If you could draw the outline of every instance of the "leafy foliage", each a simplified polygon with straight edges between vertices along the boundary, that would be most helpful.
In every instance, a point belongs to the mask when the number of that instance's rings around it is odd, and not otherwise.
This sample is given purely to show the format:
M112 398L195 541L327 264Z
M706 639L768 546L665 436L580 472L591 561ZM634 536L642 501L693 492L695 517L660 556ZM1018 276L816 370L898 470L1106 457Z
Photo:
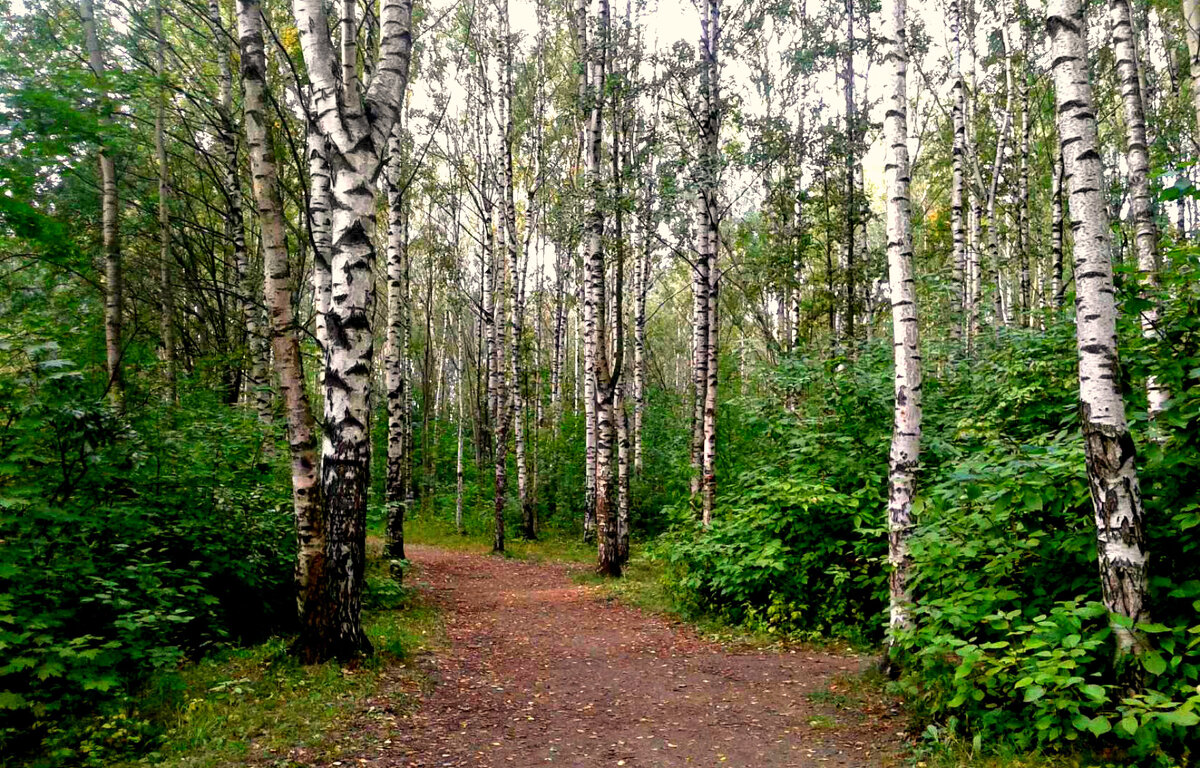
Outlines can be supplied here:
M75 364L46 344L8 350L6 373L0 380L0 614L0 753L15 758L33 751L53 762L102 765L118 752L144 749L158 733L146 710L172 691L146 688L163 673L224 643L259 639L292 622L291 578L294 548L289 498L279 477L261 470L258 459L264 437L251 420L235 417L206 395L198 395L182 413L148 408L132 421L117 416L95 398Z

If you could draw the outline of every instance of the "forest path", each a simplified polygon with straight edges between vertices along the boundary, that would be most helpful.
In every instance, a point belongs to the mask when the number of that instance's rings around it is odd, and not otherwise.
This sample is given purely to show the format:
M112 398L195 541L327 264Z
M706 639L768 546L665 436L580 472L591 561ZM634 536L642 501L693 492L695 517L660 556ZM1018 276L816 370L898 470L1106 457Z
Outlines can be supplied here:
M444 613L450 646L427 660L434 683L410 715L385 727L379 719L366 718L355 725L359 757L343 756L343 765L365 764L411 768L442 766L622 766L630 768L669 766L773 767L778 766L884 766L896 764L902 722L883 701L867 702L847 693L841 677L861 670L867 659L812 651L731 650L701 638L686 625L606 599L600 586L575 584L570 574L582 566L524 561L411 545L407 554L419 567L418 581ZM380 711L391 710L386 688L373 701Z

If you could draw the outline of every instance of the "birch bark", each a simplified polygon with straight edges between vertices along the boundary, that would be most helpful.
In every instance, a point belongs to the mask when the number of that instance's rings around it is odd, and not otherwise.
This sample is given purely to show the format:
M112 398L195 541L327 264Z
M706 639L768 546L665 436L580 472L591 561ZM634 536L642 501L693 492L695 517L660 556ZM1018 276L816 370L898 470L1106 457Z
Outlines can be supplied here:
M410 417L409 406L410 397L406 363L408 353L405 331L409 311L407 291L409 265L402 132L399 120L390 140L387 174L385 178L388 198L388 226L386 256L387 302L387 326L384 353L384 383L388 424L385 488L386 532L385 557L392 561L391 573L398 580L403 571L398 562L405 559L404 540L404 525L409 492L407 422Z
M951 23L954 64L953 74L952 113L953 136L952 155L951 224L953 243L953 258L958 296L958 310L961 322L959 333L964 336L968 335L966 326L969 301L967 251L964 199L964 170L966 147L965 104L965 87L962 71L962 15L961 0L953 0Z
M894 365L894 399L893 432L890 453L888 518L890 579L890 629L894 633L911 627L910 559L908 540L911 524L921 437L921 363L912 248L906 81L908 60L906 27L906 0L884 0L884 64L887 71L884 131L886 148L885 171L887 194L887 249L892 310Z
M238 0L237 9L244 101L244 123L255 207L259 218L264 266L264 291L270 319L270 334L274 363L285 406L292 473L293 502L299 544L296 573L298 610L301 623L301 636L297 646L305 660L313 658L307 650L322 634L331 609L326 591L326 526L322 510L316 428L305 387L299 339L292 310L292 281L289 267L283 207L280 195L268 103L261 9L258 0Z
M228 208L225 224L226 236L232 244L235 272L240 293L238 300L245 329L246 348L248 359L246 387L247 399L252 401L260 421L265 424L271 421L271 396L268 351L269 347L261 327L259 305L255 298L257 291L246 246L242 191L237 149L237 126L233 108L233 84L228 41L231 36L224 26L218 0L210 0L208 7L214 42L218 72L218 94L216 135L222 152L225 192Z
M1197 147L1200 147L1200 0L1182 0L1182 11L1188 49L1190 74L1192 79L1192 99L1196 120L1196 134L1193 138Z
M1065 217L1064 210L1064 181L1065 171L1061 149L1056 149L1055 153L1052 188L1051 235L1052 285L1052 297L1054 309L1061 311L1065 299L1064 266Z
M1120 386L1110 234L1096 118L1088 70L1085 20L1080 0L1051 0L1048 5L1047 27L1050 39L1059 134L1068 188L1077 291L1076 320L1081 407L1089 483L1095 511L1100 576L1104 602L1111 613L1138 622L1148 620L1146 605L1148 552L1133 440L1128 429ZM1119 651L1124 655L1141 649L1140 633L1115 621L1111 623Z
M1113 50L1124 113L1129 192L1129 207L1142 282L1141 294L1147 305L1140 315L1143 336L1151 340L1157 337L1158 309L1153 294L1156 287L1159 261L1158 244L1158 231L1154 216L1153 199L1150 187L1150 167L1146 126L1144 93L1142 89L1141 64L1128 0L1110 0L1109 8L1113 31ZM1149 419L1153 420L1166 408L1169 392L1152 374L1146 381Z
M333 608L319 635L307 638L305 656L312 658L351 658L372 650L361 625L361 600L365 562L365 532L370 453L369 416L373 344L376 183L407 85L412 38L412 0L381 0L379 59L368 88L361 88L356 76L357 56L344 64L340 78L324 3L319 0L293 0L293 10L311 89L311 104L318 133L327 140L332 199L331 302L325 317L327 333L322 384L325 422L321 469L327 540L326 596Z

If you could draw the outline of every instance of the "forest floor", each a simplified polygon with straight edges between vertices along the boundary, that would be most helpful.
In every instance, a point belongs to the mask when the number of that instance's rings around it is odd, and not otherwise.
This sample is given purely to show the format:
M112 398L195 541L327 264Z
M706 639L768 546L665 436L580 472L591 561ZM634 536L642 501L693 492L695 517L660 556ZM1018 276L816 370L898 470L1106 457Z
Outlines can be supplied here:
M414 580L442 615L445 636L441 646L416 659L423 683L406 674L384 683L326 737L335 766L369 765L408 768L443 766L727 766L889 766L901 764L905 749L904 722L895 703L857 680L872 659L805 648L764 648L706 638L689 625L615 600L605 585L586 580L586 566L553 560L540 562L427 546L411 546L407 555L418 566Z

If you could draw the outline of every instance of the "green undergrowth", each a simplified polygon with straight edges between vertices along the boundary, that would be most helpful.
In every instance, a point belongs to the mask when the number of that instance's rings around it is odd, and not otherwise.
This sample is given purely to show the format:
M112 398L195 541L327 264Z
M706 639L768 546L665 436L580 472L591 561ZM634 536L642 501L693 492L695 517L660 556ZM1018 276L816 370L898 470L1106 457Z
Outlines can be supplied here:
M165 728L156 749L137 760L116 765L155 765L202 768L251 762L291 765L338 759L337 727L361 707L362 702L377 692L386 679L410 676L417 687L423 683L422 674L411 663L418 654L441 644L443 636L438 613L423 601L415 590L394 584L387 576L382 562L373 558L368 570L364 623L376 655L358 664L346 666L335 662L309 666L300 665L289 653L290 638L276 636L261 644L224 651L184 668L158 682L161 702L148 716ZM402 709L408 703L393 696L392 704ZM120 720L112 722L113 730L126 727Z
M417 515L405 521L405 543L480 554L492 553L492 531L478 526L468 527L464 535L455 530L453 523L423 515ZM536 540L528 541L519 537L519 529L513 527L506 538L503 556L536 562L559 561L582 563L593 561L596 555L594 545L584 543L572 535L555 530L543 531Z

